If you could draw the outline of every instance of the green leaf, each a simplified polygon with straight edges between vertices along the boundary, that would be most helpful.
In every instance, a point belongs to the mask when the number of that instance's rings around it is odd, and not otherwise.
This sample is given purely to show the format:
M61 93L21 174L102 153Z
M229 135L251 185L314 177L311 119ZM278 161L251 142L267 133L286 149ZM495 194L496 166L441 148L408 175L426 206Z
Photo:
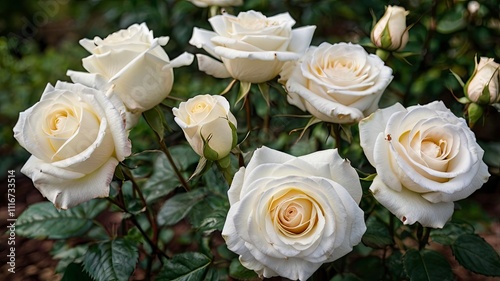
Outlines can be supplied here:
M193 207L195 205L204 199L206 195L206 189L196 189L186 193L180 193L175 195L166 201L159 211L157 217L157 221L160 226L169 225L174 225L185 217Z
M432 229L430 236L433 241L445 245L449 245L453 244L458 237L465 234L474 234L474 227L466 222L456 220L452 220L444 225L444 227L440 229Z
M238 259L233 259L230 265L229 270L229 276L236 279L241 280L246 280L255 279L258 277L256 273L252 270L246 268L242 265Z
M55 249L55 245L51 253L53 259L57 259L59 261L56 267L56 272L60 273L64 272L69 264L74 263L82 263L83 257L87 251L89 246L88 244L84 244L73 246L67 245L63 239L58 242L64 242L63 248Z
M406 272L411 281L434 281L454 280L451 267L443 255L435 251L425 249L421 251L414 249L409 249L403 257L403 263Z
M373 248L385 248L386 246L394 244L393 236L390 233L389 226L375 217L376 216L371 216L366 220L367 230L362 238L362 242L366 245Z
M358 277L351 273L346 273L348 274L339 274L334 276L330 281L362 281L362 279L358 278Z
M491 276L500 276L500 257L493 247L486 242L482 237L474 234L466 234L458 237L451 246L456 259L463 266L470 271L484 275Z
M463 6L457 5L455 9L447 10L443 17L438 21L436 29L439 33L448 34L459 31L467 26L467 23L464 17L465 14Z
M30 238L66 239L72 237L81 236L89 230L94 224L93 219L106 208L107 204L106 200L95 199L66 210L57 210L51 202L43 202L30 205L18 218L16 224L16 234Z
M205 278L202 280L207 281L219 281L220 278L219 273L215 268L211 267L210 267L207 272Z
M175 172L167 158L161 151L156 154L156 159L154 163L154 169L152 175L142 187L147 203L151 203L168 194L181 184ZM189 167L197 161L199 157L188 145L180 145L169 148L173 158L181 172L189 170Z
M155 280L158 281L182 281L199 280L203 280L208 267L211 261L208 257L200 253L194 252L187 252L176 255L170 260L167 261L158 275Z
M350 265L350 271L363 280L382 280L384 273L384 265L382 259L378 257L374 256L369 256L358 259L351 264Z
M138 259L138 251L137 244L127 239L119 238L109 241L107 241L92 245L89 249L84 258L83 264L85 271L89 273L92 278L98 281L127 280L133 272Z
M62 281L93 281L93 279L89 276L87 272L85 272L81 263L70 263L66 268L63 276L61 280Z
M402 255L400 251L394 251L387 257L386 262L386 266L389 273L392 277L391 281L392 280L405 280L406 278L406 274L404 270Z
M160 107L159 106L155 106L155 107L151 109L144 112L143 111L143 116L145 119L147 123L153 130L156 134L159 140L162 141L164 136L165 130L164 123L165 125L166 121L162 111Z

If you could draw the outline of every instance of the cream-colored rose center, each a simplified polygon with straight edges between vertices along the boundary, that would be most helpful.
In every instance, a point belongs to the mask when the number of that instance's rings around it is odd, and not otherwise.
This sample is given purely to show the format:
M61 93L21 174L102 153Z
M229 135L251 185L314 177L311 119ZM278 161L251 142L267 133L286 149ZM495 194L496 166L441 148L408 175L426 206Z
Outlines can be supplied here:
M210 105L204 102L197 102L191 109L191 113L197 113L202 112L206 110L211 110Z
M52 154L51 161L56 161L76 155L89 147L98 137L100 126L100 121L93 110L86 104L80 103L76 103L69 105L64 103L60 103L46 109L42 118L41 129L44 134L43 137L52 151L47 154Z
M277 197L272 199L269 209L273 224L282 233L287 236L301 236L307 234L317 224L318 218L318 207L315 201L306 194L299 190L295 189L291 189L291 190Z
M59 110L52 114L47 117L47 122L49 130L45 132L49 135L54 137L67 138L73 135L78 128L79 123L73 112L69 111Z
M421 149L423 153L430 157L437 158L441 158L446 155L443 154L446 152L446 146L447 144L445 140L440 139L440 140L436 142L432 140L424 140L421 145Z

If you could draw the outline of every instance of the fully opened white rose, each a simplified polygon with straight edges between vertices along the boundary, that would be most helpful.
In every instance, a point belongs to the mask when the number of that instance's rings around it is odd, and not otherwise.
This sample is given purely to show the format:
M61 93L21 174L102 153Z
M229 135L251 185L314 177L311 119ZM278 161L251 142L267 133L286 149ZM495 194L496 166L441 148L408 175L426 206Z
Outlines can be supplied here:
M310 44L316 26L309 26L292 29L295 22L288 13L281 14L266 18L262 13L254 11L240 12L237 17L227 14L211 17L209 21L214 31L194 28L192 37L189 43L199 48L203 48L217 60L205 55L197 54L199 69L217 78L225 78L232 77L241 81L255 83L262 83L272 79L278 75L285 61L297 60Z
M171 61L162 47L168 42L169 37L162 37L154 38L152 33L144 23L134 25L109 35L103 39L96 37L92 40L82 39L80 43L91 55L83 59L83 66L90 73L68 71L68 75L76 82L92 87L102 88L109 84L114 84L114 90L120 97L127 108L133 113L140 112L150 109L158 104L167 97L171 90L174 78L173 68L190 64L195 56L185 53Z
M108 196L110 184L116 165L131 153L131 147L125 127L124 113L125 109L119 99L113 96L82 85L62 82L57 82L54 88L49 84L46 88L39 102L20 114L19 119L14 128L14 136L21 145L32 154L26 164L22 167L21 172L31 178L36 188L58 208L66 209L94 198Z
M317 47L311 46L306 53L299 61L287 63L280 74L280 83L284 84L288 93L288 102L302 110L307 111L320 120L333 123L353 123L357 122L377 109L380 98L386 88L392 80L392 69L384 65L383 61L377 55L369 54L359 45L348 43L329 44L325 42Z
M336 150L324 150L300 157L296 157L264 147L255 151L247 167L243 167L236 173L228 194L231 206L222 233L229 249L239 255L242 265L255 271L262 277L280 276L295 280L306 280L324 263L333 261L350 252L353 246L359 243L366 229L363 212L358 205L362 195L361 186L357 174L348 161L341 158Z
M420 223L424 226L440 228L449 220L453 213L455 201L466 198L488 180L489 174L486 164L482 161L483 151L476 141L473 133L462 118L458 118L441 102L433 102L426 105L411 106L406 109L398 103L388 108L379 110L359 123L361 145L369 161L377 169L377 175L370 188L375 198L401 220L405 224Z
M212 161L218 160L228 155L233 147L236 145L237 138L236 133L237 122L234 116L231 112L229 103L223 96L215 95L199 95L190 99L186 102L181 102L178 108L173 108L174 120L181 128L191 146L198 155L203 156Z

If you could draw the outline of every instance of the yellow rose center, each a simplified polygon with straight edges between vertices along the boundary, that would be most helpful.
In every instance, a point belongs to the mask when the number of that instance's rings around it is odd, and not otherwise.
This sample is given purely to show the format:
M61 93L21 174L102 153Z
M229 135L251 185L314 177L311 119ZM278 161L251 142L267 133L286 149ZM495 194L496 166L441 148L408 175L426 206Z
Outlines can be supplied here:
M198 102L200 103L196 103L191 109L191 113L199 113L204 111L208 109L209 110L210 110L210 106L207 103L203 102Z
M269 210L273 223L278 230L285 235L291 237L304 235L314 228L318 220L318 211L316 202L306 194L296 189L292 189L283 194L272 199Z

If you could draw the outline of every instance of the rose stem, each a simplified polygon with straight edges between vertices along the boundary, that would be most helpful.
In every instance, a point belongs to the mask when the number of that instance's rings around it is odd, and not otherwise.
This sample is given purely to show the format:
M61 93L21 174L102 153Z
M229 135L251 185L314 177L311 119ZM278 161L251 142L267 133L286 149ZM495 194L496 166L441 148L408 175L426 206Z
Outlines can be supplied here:
M147 212L147 218L151 226L153 231L153 235L152 240L156 245L158 241L158 227L154 218L154 216L151 209L149 208L147 203L136 181L135 182L135 178L128 168L124 167L122 167L122 169L127 177L132 183L133 188L134 190L138 195L144 207L146 208Z
M172 167L176 175L180 181L184 189L188 192L190 191L190 187L189 185L184 178L177 167L177 166L174 161L171 154L170 154L169 150L164 141L159 141L162 152L163 151Z

